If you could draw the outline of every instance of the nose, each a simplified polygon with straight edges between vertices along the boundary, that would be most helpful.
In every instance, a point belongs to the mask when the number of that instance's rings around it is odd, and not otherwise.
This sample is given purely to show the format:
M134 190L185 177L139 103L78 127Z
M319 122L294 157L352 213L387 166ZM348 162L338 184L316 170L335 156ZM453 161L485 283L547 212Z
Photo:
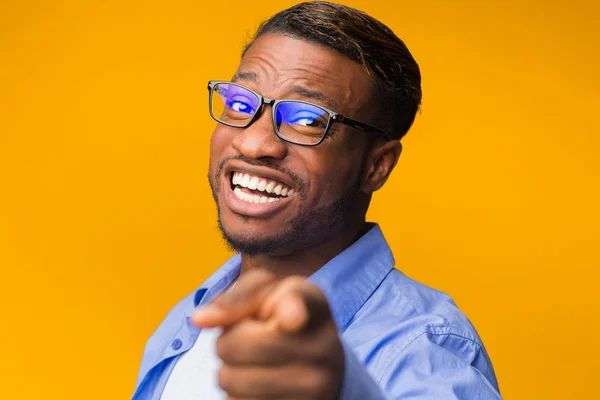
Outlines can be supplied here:
M243 155L247 157L256 159L263 158L272 158L282 160L287 154L287 143L278 137L275 132L272 120L272 114L270 106L265 106L265 108L259 117L253 124L246 128L240 129L239 135L236 135L232 143L233 147Z

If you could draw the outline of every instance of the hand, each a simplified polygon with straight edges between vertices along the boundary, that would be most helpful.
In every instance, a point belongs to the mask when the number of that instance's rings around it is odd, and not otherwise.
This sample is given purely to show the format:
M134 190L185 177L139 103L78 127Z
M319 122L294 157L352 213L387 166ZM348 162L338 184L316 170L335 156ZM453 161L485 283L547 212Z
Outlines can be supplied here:
M326 298L318 288L299 277L290 277L277 281L275 276L265 271L251 271L240 277L234 288L223 293L208 305L196 311L191 320L199 327L223 327L224 331L217 341L217 353L223 362L219 375L219 385L228 395L228 399L336 399L340 393L344 372L344 352Z

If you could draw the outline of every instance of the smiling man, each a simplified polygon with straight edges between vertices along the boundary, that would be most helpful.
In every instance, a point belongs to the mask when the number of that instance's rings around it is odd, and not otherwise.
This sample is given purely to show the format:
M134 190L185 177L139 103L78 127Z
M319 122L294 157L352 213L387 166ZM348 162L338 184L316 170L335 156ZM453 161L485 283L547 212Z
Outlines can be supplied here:
M308 2L286 9L262 24L244 52L238 69L231 81L209 81L209 113L218 123L212 135L209 176L224 239L238 254L221 266L199 289L184 299L171 311L146 346L134 397L138 400L247 399L500 399L492 364L475 329L447 295L413 281L394 268L394 258L379 226L365 220L372 194L383 186L401 156L400 140L412 125L421 100L419 67L402 41L380 22L353 8L325 2Z

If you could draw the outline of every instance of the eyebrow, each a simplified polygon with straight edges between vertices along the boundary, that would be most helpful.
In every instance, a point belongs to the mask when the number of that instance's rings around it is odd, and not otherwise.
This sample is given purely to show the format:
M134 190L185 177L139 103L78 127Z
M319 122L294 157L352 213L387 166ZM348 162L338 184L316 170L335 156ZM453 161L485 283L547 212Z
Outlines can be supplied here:
M232 82L236 83L239 81L246 81L257 82L257 74L253 72L242 72L238 71L238 73L237 71L232 79Z
M293 86L289 92L300 95L307 98L320 101L327 104L330 108L334 109L338 108L335 102L324 94L324 93L317 91L310 90L306 88L299 86Z
M321 101L331 108L336 110L337 105L334 101L323 93L318 91L311 90L301 86L293 86L288 92L288 94L296 94L309 99ZM258 83L258 77L256 73L252 72L245 72L237 71L232 80L232 82L237 83L241 81L249 81L254 83Z

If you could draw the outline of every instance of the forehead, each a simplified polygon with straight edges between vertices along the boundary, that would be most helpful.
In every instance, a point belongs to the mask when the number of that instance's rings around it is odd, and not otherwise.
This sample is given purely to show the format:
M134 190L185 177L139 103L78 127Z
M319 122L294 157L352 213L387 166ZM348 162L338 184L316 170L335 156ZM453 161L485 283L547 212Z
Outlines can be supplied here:
M263 34L252 44L242 59L236 75L236 80L253 88L266 97L278 99L288 97L292 92L297 97L302 97L302 92L299 88L322 94L327 98L317 101L341 113L348 112L355 112L369 102L372 86L370 77L360 65L334 50L321 45L279 34Z

